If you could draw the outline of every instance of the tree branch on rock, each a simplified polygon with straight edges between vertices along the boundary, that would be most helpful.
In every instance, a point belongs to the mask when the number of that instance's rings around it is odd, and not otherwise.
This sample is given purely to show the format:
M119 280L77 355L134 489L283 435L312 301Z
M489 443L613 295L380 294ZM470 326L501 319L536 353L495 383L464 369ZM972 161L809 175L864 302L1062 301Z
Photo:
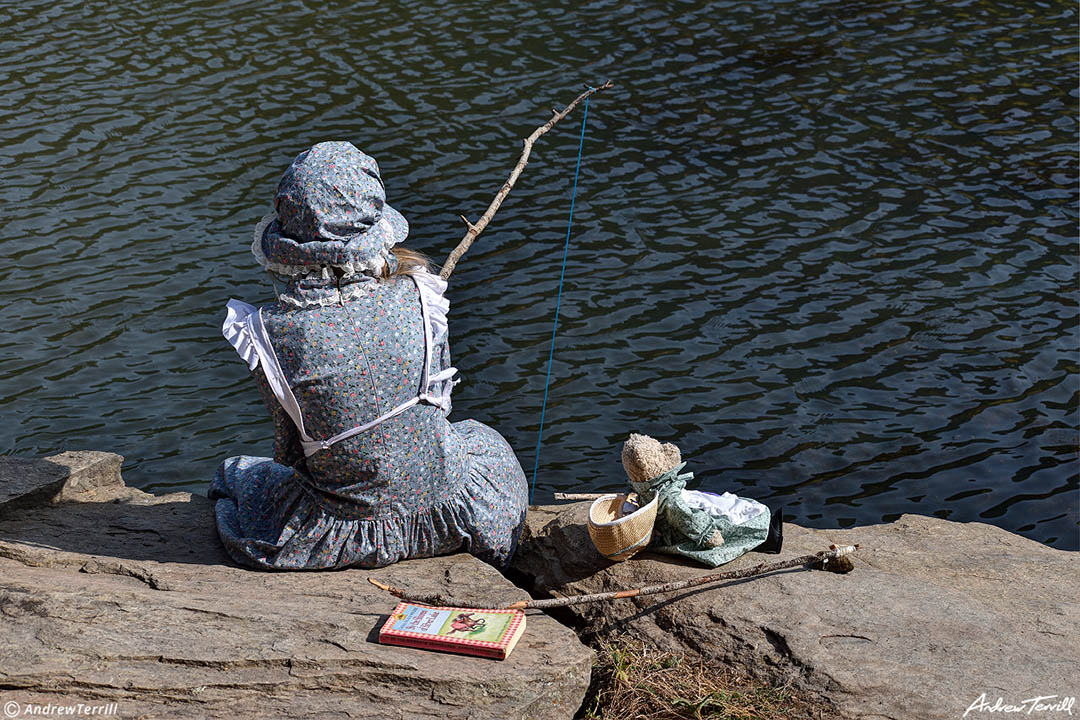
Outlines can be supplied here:
M718 582L745 578L797 567L808 567L842 573L850 571L853 566L846 556L856 551L860 545L843 546L831 545L829 550L768 564L762 563L756 566L733 571L727 571L656 585L601 593L536 600L520 601L506 605L504 609L547 609L607 600L622 599L671 592ZM377 581L369 577L370 583L405 601L429 605L450 605L443 596L430 594L414 594L400 588ZM467 603L471 607L483 608L488 603Z

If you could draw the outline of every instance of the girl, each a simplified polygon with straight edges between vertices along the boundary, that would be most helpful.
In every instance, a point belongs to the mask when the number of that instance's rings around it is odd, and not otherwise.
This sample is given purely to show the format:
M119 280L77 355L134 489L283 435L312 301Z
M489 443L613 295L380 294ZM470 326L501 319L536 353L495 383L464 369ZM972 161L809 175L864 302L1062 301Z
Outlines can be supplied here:
M261 267L288 280L277 302L259 308L231 299L222 332L252 372L275 424L275 459L242 456L226 459L214 477L209 495L216 502L217 529L228 552L238 563L266 569L304 569L384 566L406 558L427 557L464 550L502 569L509 561L523 525L527 499L526 479L512 449L496 431L476 421L448 422L453 375L448 345L446 283L431 273L423 255L395 246L408 235L407 220L385 202L385 191L376 162L347 142L326 142L298 155L279 182L274 212L257 224L252 251Z

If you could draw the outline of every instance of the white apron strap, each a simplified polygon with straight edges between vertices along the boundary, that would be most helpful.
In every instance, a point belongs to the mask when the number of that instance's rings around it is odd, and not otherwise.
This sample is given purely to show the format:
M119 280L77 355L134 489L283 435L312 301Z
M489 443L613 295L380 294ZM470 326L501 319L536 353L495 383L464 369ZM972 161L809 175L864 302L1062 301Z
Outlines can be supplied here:
M262 366L269 386L283 408L296 425L305 456L310 456L339 442L369 430L422 402L437 406L446 411L450 405L450 394L432 395L432 385L450 380L457 372L457 368L449 367L432 376L430 372L434 338L427 288L414 274L409 274L418 289L423 326L424 344L424 358L417 396L411 398L373 420L345 431L325 440L317 440L307 434L299 405L287 381L262 320L262 310L237 301L230 301L230 315L226 322L226 336L253 370L257 362ZM229 336L228 328L241 323L245 325L246 346Z
M306 432L301 411L297 401L287 381L274 351L262 320L262 312L261 307L257 313L252 313L248 318L252 333L252 338L269 385L284 410L296 424L302 443L309 443L314 441Z

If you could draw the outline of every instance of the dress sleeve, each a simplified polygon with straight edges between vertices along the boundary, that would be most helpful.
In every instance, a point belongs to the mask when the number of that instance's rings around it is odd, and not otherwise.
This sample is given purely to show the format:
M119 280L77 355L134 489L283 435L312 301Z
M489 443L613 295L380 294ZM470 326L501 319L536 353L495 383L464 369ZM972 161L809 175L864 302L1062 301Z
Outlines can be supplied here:
M305 455L302 448L299 435L295 423L281 405L270 386L262 367L257 367L251 372L273 421L274 433L274 461L280 464L292 467L296 467L306 472Z
M292 467L304 466L305 459L296 423L282 406L270 385L260 359L258 344L251 320L259 313L257 307L231 298L227 305L227 316L222 327L223 336L247 364L273 421L275 440L275 462Z
M448 338L444 335L441 342L434 344L431 365L431 371L434 376L443 371L456 369L451 367L450 352ZM446 404L444 410L444 415L448 416L452 408L451 394L453 386L461 380L449 377L445 379L431 383L431 394L445 398Z

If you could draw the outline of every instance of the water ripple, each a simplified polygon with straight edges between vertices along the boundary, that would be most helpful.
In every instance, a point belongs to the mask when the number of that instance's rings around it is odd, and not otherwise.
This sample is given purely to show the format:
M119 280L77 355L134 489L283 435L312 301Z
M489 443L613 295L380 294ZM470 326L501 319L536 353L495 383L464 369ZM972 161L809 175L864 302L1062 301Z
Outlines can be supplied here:
M411 221L413 244L442 259L461 234L457 213L482 211L517 156L520 139L586 82L612 78L617 84L591 104L551 387L538 493L623 487L618 445L631 429L678 441L703 488L730 489L782 505L799 522L823 526L883 521L908 511L996 524L1059 547L1078 548L1078 386L1076 14L1070 3L722 2L491 4L462 2L302 3L272 8L253 2L159 4L60 1L0 7L5 28L0 203L7 239L0 247L0 392L8 418L1 431L5 452L30 454L99 446L125 454L128 480L142 487L204 489L217 463L228 454L270 452L270 428L260 400L217 329L228 297L264 302L273 292L246 252L252 225L268 206L278 175L296 152L321 139L349 139L379 159L392 201ZM543 138L506 206L453 276L453 351L466 379L455 396L455 417L475 417L501 430L531 468L577 140L574 117Z

